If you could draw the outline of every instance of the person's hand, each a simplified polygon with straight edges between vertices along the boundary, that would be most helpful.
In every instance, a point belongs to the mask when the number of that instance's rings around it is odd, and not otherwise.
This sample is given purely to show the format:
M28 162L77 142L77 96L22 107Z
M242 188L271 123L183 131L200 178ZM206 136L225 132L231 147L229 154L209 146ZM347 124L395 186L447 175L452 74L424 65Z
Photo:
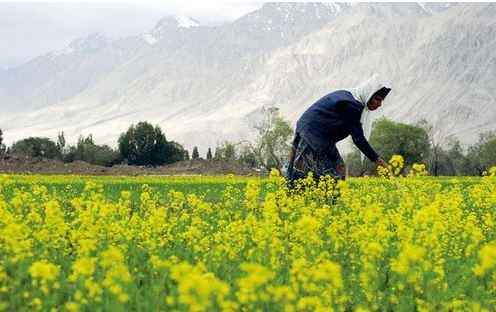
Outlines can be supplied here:
M377 167L381 167L385 168L390 174L390 170L388 165L380 156L375 162L375 163Z

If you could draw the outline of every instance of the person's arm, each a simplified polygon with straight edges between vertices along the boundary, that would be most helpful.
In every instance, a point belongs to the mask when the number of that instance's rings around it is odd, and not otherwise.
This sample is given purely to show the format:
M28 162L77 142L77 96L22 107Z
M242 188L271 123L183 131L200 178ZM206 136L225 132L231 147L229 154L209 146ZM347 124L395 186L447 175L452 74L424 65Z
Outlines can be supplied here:
M371 146L364 136L362 125L360 121L361 111L350 105L349 105L344 108L342 113L345 120L347 124L350 134L355 145L371 162L375 162L378 160L379 156Z
M363 129L362 131L363 141L358 141L358 145L354 139L355 144L364 154L366 156L373 162L375 163L376 167L381 167L385 168L388 172L391 172L387 163L380 157L377 154L370 145L363 135ZM361 145L363 149L359 148L359 144ZM368 152L364 152L364 151L364 150ZM375 160L371 160L375 158Z
M354 143L365 156L378 167L384 167L389 173L390 170L388 165L375 151L370 145L366 139L363 132L363 128L360 119L361 115L361 111L350 105L345 107L343 111L346 120L350 131L350 134Z

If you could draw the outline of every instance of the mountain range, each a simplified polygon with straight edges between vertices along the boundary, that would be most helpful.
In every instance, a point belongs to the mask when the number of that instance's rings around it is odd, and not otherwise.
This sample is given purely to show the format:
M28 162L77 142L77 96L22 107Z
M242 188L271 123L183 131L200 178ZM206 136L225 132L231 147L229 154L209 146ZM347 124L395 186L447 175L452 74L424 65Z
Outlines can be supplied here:
M426 119L442 137L454 135L467 145L476 140L479 133L496 129L496 3L293 3L271 3L232 22L218 25L207 25L188 17L166 17L147 33L139 36L112 40L97 33L72 41L65 49L37 57L21 66L0 71L0 128L7 143L31 136L43 136L55 139L62 130L69 144L75 144L79 135L92 135L96 143L117 146L117 138L132 124L144 121L160 125L169 140L177 141L190 150L197 145L201 155L224 140L237 141L254 138L253 126L261 117L261 110L264 105L276 105L293 126L304 110L324 95L334 90L356 86L377 71L390 80L393 90L375 117L385 116L396 121L411 123Z

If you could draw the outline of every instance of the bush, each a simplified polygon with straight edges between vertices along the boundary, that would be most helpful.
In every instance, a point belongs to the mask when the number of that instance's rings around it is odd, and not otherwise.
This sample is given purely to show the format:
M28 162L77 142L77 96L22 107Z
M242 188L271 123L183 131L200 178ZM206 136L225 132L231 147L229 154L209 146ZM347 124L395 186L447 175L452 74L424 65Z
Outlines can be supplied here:
M119 164L123 162L123 159L119 152L113 149L107 145L102 145L102 146L94 144L91 134L87 138L79 137L78 142L76 147L73 146L69 147L69 151L63 155L62 160L65 162L73 162L77 160L84 161L94 165L98 165L103 166L110 167L116 164Z
M37 157L54 158L60 156L60 151L55 142L54 142L47 138L35 137L31 137L15 142L12 146L12 153L21 153L33 157Z

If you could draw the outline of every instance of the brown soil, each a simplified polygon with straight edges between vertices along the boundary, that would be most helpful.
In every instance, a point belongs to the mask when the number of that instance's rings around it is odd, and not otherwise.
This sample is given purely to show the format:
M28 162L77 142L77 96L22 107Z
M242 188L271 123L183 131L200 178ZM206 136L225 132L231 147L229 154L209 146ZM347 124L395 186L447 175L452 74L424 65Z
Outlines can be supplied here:
M234 160L224 159L217 159L205 160L201 158L197 159L184 161L157 167L127 166L129 165L116 165L112 167L106 167L95 165L80 161L76 161L72 163L66 163L53 159L49 159L41 157L32 157L20 154L13 154L0 157L0 173L46 174L74 174L97 175L224 175L228 174L241 175L259 175L260 173L249 167Z

